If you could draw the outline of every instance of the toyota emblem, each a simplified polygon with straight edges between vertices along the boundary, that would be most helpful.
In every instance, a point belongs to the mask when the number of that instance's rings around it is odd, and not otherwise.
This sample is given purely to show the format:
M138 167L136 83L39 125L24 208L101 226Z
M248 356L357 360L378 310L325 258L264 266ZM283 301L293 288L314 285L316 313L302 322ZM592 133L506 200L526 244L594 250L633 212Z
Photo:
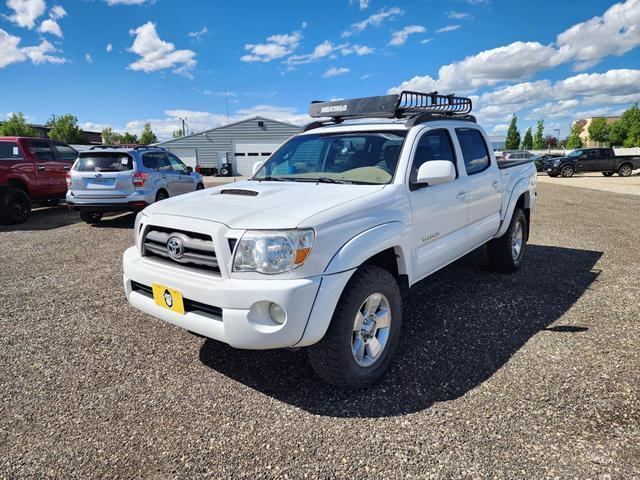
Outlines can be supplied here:
M184 254L184 246L183 241L179 238L174 236L169 238L167 242L166 247L169 256L175 259L181 259Z

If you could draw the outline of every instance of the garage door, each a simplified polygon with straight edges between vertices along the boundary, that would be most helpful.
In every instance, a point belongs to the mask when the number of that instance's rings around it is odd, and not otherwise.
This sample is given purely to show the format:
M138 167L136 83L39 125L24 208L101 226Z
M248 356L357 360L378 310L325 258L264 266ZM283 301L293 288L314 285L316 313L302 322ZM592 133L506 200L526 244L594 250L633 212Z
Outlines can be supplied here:
M264 160L280 146L280 144L272 144L253 143L249 144L235 144L234 152L235 162L235 169L240 175L247 176L251 176L254 163L258 161Z
M188 166L190 166L195 169L197 162L197 148L173 147L169 147L168 150L179 158L184 163Z

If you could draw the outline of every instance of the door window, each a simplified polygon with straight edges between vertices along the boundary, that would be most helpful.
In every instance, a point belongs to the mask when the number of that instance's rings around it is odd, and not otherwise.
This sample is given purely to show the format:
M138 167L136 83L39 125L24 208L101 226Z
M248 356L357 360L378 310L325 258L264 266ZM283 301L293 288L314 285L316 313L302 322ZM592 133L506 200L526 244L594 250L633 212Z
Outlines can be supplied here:
M427 132L419 140L414 157L410 175L410 184L414 184L417 178L418 171L421 165L426 162L436 160L444 160L452 162L456 168L457 173L456 159L452 145L451 139L449 133L446 129L440 129Z
M487 147L480 131L470 128L457 128L456 132L461 148L467 174L472 175L483 171L490 166L490 159Z
M143 166L148 169L160 172L167 173L172 173L172 168L170 163L165 153L157 152L144 153L142 157L143 162Z
M38 160L45 161L51 161L55 160L55 156L53 151L49 142L45 141L35 141L31 140L30 143L32 149Z
M187 173L187 170L185 164L179 159L174 155L169 153L170 154L166 154L169 160L171 167L176 173L185 174Z
M16 142L8 142L2 141L0 144L0 161L5 160L20 160L24 158L21 152L20 148Z
M601 149L600 152L600 156L603 157L608 158L612 156L611 154L611 150L609 149Z
M75 161L78 155L77 151L67 145L59 143L55 143L54 148L57 154L58 159L69 162Z

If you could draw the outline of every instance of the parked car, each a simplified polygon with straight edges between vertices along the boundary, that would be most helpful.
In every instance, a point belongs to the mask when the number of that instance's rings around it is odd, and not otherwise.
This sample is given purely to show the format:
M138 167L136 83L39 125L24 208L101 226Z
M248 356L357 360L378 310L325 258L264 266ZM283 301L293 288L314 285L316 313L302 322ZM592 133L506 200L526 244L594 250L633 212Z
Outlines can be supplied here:
M533 161L536 167L537 172L540 172L544 170L544 162L549 159L552 158L556 158L559 156L555 154L542 154L540 155L536 155L532 157L530 157L530 160Z
M171 197L203 189L204 185L201 176L188 167L177 157L163 148L152 147L119 148L113 147L94 147L88 151L81 152L67 177L68 190L66 196L67 203L70 209L79 211L82 219L89 224L99 222L105 212L138 211L152 203Z
M18 224L27 220L31 214L32 202L41 205L54 205L64 198L66 190L65 175L77 157L77 151L68 145L54 140L38 138L18 137L0 137L0 223Z
M566 156L548 160L544 162L544 169L547 174L552 177L562 176L563 177L570 177L577 172L601 172L605 176L611 176L615 173L623 177L629 177L633 172L633 170L640 168L640 155L615 155L613 148L584 148L572 151Z
M506 160L514 160L529 159L535 157L534 154L526 150L506 150L502 152L502 158Z
M529 218L536 201L536 173L533 163L522 159L499 166L491 151L489 137L469 114L472 101L462 97L404 92L400 95L311 103L310 116L333 119L311 123L263 162L257 163L249 180L160 202L138 213L135 224L135 245L123 255L124 285L129 303L140 310L195 333L247 350L306 346L313 369L328 383L350 388L367 387L386 371L399 340L404 299L412 285L485 243L490 265L498 271L513 272L522 265L529 232ZM399 106L417 98L422 106L406 111ZM449 107L462 114L443 115ZM396 118L385 122L377 117Z

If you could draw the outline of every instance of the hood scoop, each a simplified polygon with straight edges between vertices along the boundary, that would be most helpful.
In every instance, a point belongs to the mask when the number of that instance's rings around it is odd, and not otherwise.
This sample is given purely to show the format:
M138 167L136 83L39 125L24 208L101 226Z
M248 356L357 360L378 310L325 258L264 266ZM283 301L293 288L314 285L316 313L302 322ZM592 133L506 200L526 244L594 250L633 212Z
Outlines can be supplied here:
M224 189L220 191L221 196L222 195L229 195L244 196L255 197L259 195L259 192L253 190L241 189Z

